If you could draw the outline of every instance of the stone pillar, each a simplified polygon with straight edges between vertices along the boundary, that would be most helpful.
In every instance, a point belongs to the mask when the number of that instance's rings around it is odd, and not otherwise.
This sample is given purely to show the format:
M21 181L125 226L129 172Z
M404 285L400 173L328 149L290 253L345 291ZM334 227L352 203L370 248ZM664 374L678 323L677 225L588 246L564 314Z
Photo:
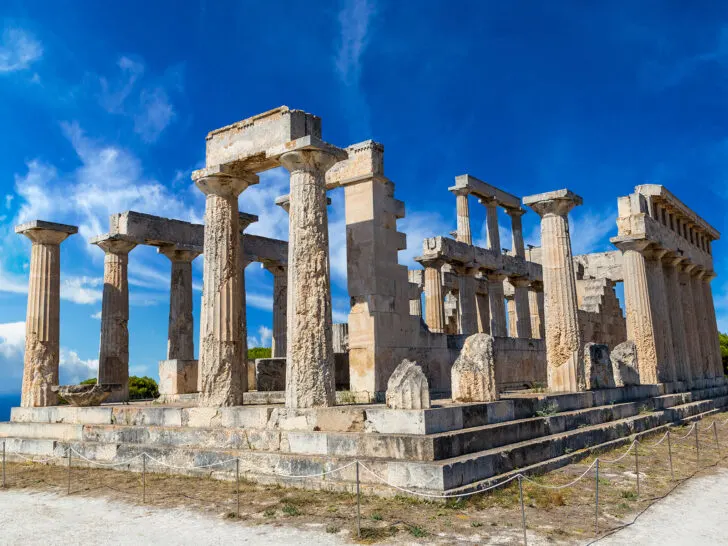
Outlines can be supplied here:
M181 249L175 246L171 245L159 248L159 252L169 258L171 262L170 302L168 330L168 339L167 360L194 360L194 346L193 333L194 329L193 308L192 261L201 253L198 251Z
M103 291L98 379L99 384L114 384L121 385L120 389L112 392L107 401L112 402L120 402L127 401L129 396L129 349L128 322L129 318L128 267L128 254L137 244L118 235L102 239L98 239L92 242L105 251L104 268L104 287Z
M485 205L486 209L487 248L494 251L498 254L501 254L501 249L497 210L498 212L498 205L496 199L487 199L483 198L480 202Z
M32 241L26 322L24 366L21 401L21 407L39 407L56 405L58 401L57 396L50 388L59 384L59 324L60 302L60 244L70 235L77 233L77 227L41 221L35 221L15 227L15 232L26 236Z
M708 339L707 332L706 307L704 299L703 282L703 276L705 272L703 268L699 267L693 271L691 278L691 288L694 304L698 346L698 364L696 372L698 379L704 379L712 377L710 369L710 349L711 343Z
M664 371L661 382L671 382L676 380L676 364L672 341L672 328L667 296L667 290L662 260L667 253L665 249L653 248L644 252L646 260L647 276L649 285L650 303L656 328L656 343L660 344L658 351L664 364Z
M528 279L520 277L515 277L509 279L514 288L515 316L515 337L522 338L532 338L531 316L529 300L529 287L532 282Z
M471 228L470 224L469 205L468 200L469 190L465 189L452 190L456 196L457 218L457 240L467 244L472 244Z
M238 195L250 185L258 183L258 177L250 173L237 173L233 175L203 170L194 175L196 185L206 196L204 250L203 290L201 312L198 383L200 394L200 405L210 407L243 405L243 394L247 389L247 357L243 340L246 335L242 322L242 287L243 265L238 208Z
M288 282L289 289L287 310L290 320L287 336L286 407L293 408L326 407L335 405L334 356L332 342L332 309L330 283L327 203L325 173L339 159L335 155L318 147L291 151L283 154L280 158L281 164L290 172L290 200Z
M678 279L681 298L683 321L685 333L687 357L686 368L691 377L691 381L699 378L700 346L696 313L695 302L692 293L691 273L695 269L695 265L688 262L683 262L678 267Z
M544 306L544 300L543 287L542 283L538 281L533 281L528 291L529 311L530 309L532 337L539 339L543 339L545 335Z
M458 318L459 326L458 330L460 334L469 335L477 333L477 321L476 300L475 291L476 283L474 275L477 270L472 267L465 266L457 268L459 288L458 295Z
M506 278L506 275L496 271L487 273L490 314L490 332L493 337L507 337L507 330L505 300L503 282Z
M582 204L582 199L567 189L523 198L523 202L531 207L541 218L542 263L545 300L545 335L547 351L548 373L548 387L551 392L564 392L584 390L586 386L584 372L582 332L578 318L578 308L575 276L568 221L568 213L573 207Z
M515 256L525 258L525 250L522 226L522 217L526 210L518 209L507 209L506 211L511 219L512 243L512 251Z
M683 302L684 295L681 290L679 267L685 258L670 253L663 258L663 272L665 281L666 297L670 318L672 345L674 356L676 380L684 382L689 386L692 381L687 337L687 326L683 312L684 307Z
M715 272L709 271L704 276L704 281L703 286L705 307L708 320L708 341L712 343L712 359L714 374L715 377L722 377L725 375L723 367L720 348L719 333L717 325L717 319L715 310L713 294L711 288L711 282L716 276Z
M441 271L442 263L440 260L420 260L425 269L425 321L430 331L434 333L444 333L445 327L444 296L443 292Z
M477 327L478 333L490 333L490 309L489 298L487 290L487 280L486 280L479 276L477 280L476 299Z
M288 276L287 267L276 263L264 263L265 268L273 274L273 324L272 347L272 358L285 358L287 351L287 290Z
M514 296L514 292L506 292L505 295L506 306L507 322L507 331L508 337L516 338L517 336L516 312L516 308Z

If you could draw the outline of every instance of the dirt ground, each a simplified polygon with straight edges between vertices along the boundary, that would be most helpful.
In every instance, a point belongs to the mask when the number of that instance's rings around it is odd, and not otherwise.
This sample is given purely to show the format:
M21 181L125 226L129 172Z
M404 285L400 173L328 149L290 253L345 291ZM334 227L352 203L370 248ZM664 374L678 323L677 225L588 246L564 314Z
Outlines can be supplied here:
M143 487L141 474L101 469L71 468L71 495L77 497L107 499L150 508L191 511L248 527L262 525L308 531L313 527L336 539L367 544L386 543L470 544L475 543L518 544L524 542L518 482L466 498L434 502L403 496L388 498L364 495L361 499L361 538L357 538L356 495L265 486L240 481L240 512L238 517L236 482L148 473ZM687 426L673 428L669 443L662 432L640 438L637 462L634 448L623 457L629 447L624 446L599 454L599 494L598 527L596 520L595 491L597 486L595 456L523 483L523 496L529 544L561 544L588 543L632 522L638 514L669 493L690 477L714 473L728 466L728 415L723 413L699 422L699 456L694 432ZM39 491L67 495L68 471L63 465L7 463L6 486L9 491ZM584 477L570 487L554 489L578 479L583 473ZM672 451L674 481L671 476L669 456ZM639 467L639 493L637 489L636 463Z

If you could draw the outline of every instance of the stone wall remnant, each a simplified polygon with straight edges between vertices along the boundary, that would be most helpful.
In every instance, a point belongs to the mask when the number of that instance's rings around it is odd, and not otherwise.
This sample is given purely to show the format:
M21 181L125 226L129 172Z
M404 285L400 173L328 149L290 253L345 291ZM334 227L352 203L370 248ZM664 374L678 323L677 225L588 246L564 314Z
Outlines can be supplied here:
M590 342L584 346L585 373L588 389L591 390L614 388L615 384L613 369L610 357L610 351L607 345Z
M631 339L618 345L611 351L610 356L613 370L615 386L618 387L639 385L640 383L638 356L637 346Z
M431 405L428 381L421 367L415 362L405 359L397 366L389 379L386 394L386 404L388 408L393 409L419 410L424 409L429 409Z
M488 334L475 334L468 337L460 353L451 370L452 386L452 397L455 402L492 402L499 400L498 386L496 380L495 358L494 351L494 337Z

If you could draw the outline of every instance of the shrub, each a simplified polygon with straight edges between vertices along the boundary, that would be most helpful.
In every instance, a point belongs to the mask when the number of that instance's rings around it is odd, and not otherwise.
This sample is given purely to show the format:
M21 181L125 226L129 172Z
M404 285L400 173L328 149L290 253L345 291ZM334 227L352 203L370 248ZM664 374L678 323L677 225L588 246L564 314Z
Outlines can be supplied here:
M271 358L272 354L271 348L259 347L256 347L248 349L248 360L254 360L260 358Z
M728 334L721 333L719 335L722 360L724 372L726 374L728 374Z
M150 399L159 397L159 392L157 382L151 378L146 376L142 377L132 376L129 379L129 395L131 400Z

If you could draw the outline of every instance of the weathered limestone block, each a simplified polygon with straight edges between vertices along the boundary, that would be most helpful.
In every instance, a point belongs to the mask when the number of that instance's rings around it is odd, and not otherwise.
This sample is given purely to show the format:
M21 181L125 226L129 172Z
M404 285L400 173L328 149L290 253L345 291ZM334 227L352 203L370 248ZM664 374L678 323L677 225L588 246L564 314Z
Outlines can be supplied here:
M404 359L394 371L388 382L388 387L386 393L386 405L391 409L409 409L414 410L429 409L431 406L428 381L421 367L415 362Z
M187 394L197 392L198 372L198 360L167 359L159 361L159 391L161 395L166 395Z
M451 370L452 384L452 397L455 402L491 402L499 399L496 377L494 350L494 338L488 334L476 334L467 338L460 353Z
M640 381L638 361L638 354L637 347L634 341L628 340L616 346L610 355L613 371L615 385L618 387L627 386L639 385Z
M281 391L285 390L286 366L286 358L262 358L255 360L255 380L258 391Z
M615 387L615 382L609 348L607 345L599 344L590 342L586 344L584 348L585 368L585 375L587 382L587 386L589 390L603 389Z
M54 386L53 391L57 393L72 406L81 407L99 406L103 402L108 399L113 390L117 390L121 385L104 385L95 384L91 385L76 385Z

